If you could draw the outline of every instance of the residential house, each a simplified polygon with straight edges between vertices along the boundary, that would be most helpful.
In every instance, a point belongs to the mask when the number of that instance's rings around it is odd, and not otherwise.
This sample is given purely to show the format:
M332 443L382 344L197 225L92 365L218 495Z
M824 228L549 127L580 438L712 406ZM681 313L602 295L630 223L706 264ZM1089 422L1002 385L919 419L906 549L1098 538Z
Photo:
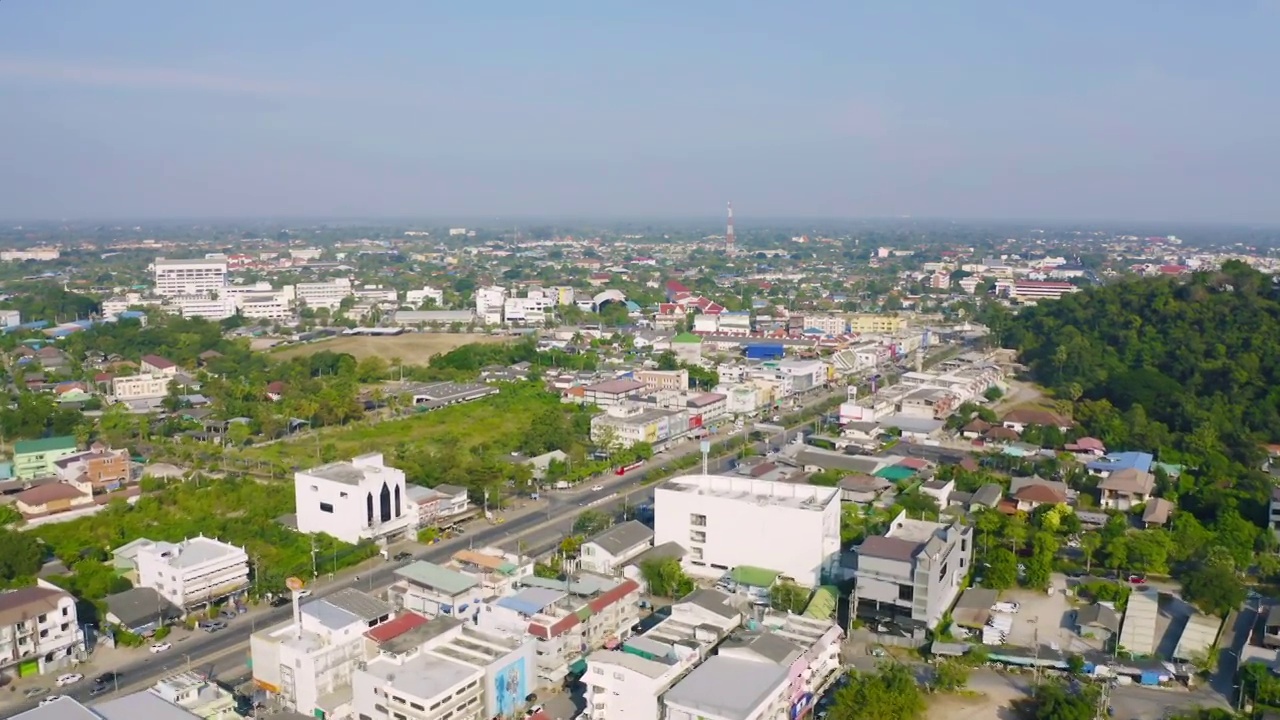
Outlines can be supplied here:
M179 372L179 368L177 364L165 358L151 354L141 356L139 367L140 371L145 374L149 373L167 376L171 378L176 376Z
M71 436L59 436L32 440L19 440L14 445L14 474L19 479L27 479L56 474L54 461L77 451L76 439Z
M875 502L881 495L894 486L886 479L875 476L858 473L854 473L846 476L838 482L842 497L842 502L865 505Z
M113 491L130 482L132 478L132 462L127 450L121 449L114 450L96 442L89 450L64 456L54 461L55 472L62 481L90 485L95 494Z
M636 520L629 520L614 526L585 541L580 548L580 566L582 570L608 575L618 573L627 561L653 547L653 530Z
M1048 410L1029 408L1018 408L1007 413L1001 420L1002 425L1020 434L1029 426L1055 427L1064 432L1075 426L1074 421Z
M0 673L18 678L60 671L72 666L83 658L85 649L84 633L78 621L76 599L69 593L39 579L36 585L12 590L0 591Z
M59 482L53 482L34 486L13 496L15 509L28 519L93 506L94 502L92 495L86 490L82 490L71 484Z
M1134 507L1145 503L1150 497L1155 485L1155 479L1152 474L1132 467L1111 471L1101 481L1098 486L1100 494L1100 506L1105 509L1115 509L1127 512Z
M428 561L416 561L393 571L397 579L388 590L388 597L395 606L430 618L444 616L470 620L476 616L481 607L483 599L480 587L480 580L467 574Z
M1077 632L1082 636L1086 636L1106 642L1119 632L1121 622L1119 613L1113 608L1103 604L1095 603L1078 609L1075 616L1075 624Z
M1093 458L1105 455L1106 449L1102 441L1091 437L1078 438L1075 442L1067 443L1064 447L1065 450L1078 456Z
M1170 519L1175 507L1174 503L1163 498L1151 497L1147 502L1144 508L1142 520L1143 524L1148 528L1160 527L1166 525Z
M1110 453L1100 458L1089 462L1086 466L1088 470L1098 475L1105 477L1117 471L1132 469L1146 473L1151 472L1154 461L1154 456L1144 452L1129 451L1125 452Z
M1038 476L1012 478L1010 485L1010 495L1016 503L1017 510L1024 512L1031 512L1041 505L1048 504L1054 505L1067 503L1069 498L1068 488L1065 483L1047 480Z
M152 587L135 587L129 590L107 596L104 601L107 607L106 619L108 623L119 626L131 633L141 636L150 636L159 628L183 617L184 611L173 604Z
M902 631L917 635L936 627L959 595L970 568L973 549L973 528L956 522L945 524L907 518L904 510L893 520L885 534L868 537L856 549L855 589L851 598L854 616L870 623L884 623L898 626Z

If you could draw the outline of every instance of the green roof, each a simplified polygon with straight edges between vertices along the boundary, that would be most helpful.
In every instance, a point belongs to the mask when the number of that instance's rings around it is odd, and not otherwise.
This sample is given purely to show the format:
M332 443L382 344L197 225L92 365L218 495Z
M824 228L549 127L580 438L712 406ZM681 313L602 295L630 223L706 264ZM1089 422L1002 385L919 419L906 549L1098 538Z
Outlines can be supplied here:
M837 606L838 588L834 586L828 586L824 585L817 588L811 598L803 614L807 617L823 620L833 617Z
M765 588L772 587L781 572L752 566L736 566L731 572L731 577L733 581L741 585Z
M57 450L74 450L78 447L74 436L61 436L32 440L24 440L14 443L14 455L44 453Z
M673 343L701 343L702 339L697 335L687 332L683 332L674 336L671 341Z
M916 472L910 468L896 465L886 467L875 473L875 476L894 482L899 482L915 476Z
M478 585L478 581L472 577L445 567L426 561L417 561L396 570L395 574L413 583L434 589L450 595L456 595L466 591Z

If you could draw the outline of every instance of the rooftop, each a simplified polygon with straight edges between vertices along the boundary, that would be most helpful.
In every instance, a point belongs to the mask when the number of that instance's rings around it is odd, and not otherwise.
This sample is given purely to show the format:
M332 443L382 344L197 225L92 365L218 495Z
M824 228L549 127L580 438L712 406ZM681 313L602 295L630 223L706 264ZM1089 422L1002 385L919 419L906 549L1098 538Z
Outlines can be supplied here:
M100 716L91 711L72 698L64 696L54 703L34 708L11 717L10 720L102 720Z
M717 655L711 657L668 691L665 696L665 703L731 720L746 720L766 698L780 686L788 674L788 668L773 663L731 658Z
M244 555L244 549L217 540L201 536L194 538L190 538L179 543L158 542L148 547L142 548L138 554L152 554L164 560L165 563L174 568L187 568L237 555Z
M423 700L430 700L470 678L483 675L484 670L429 653L424 652L402 662L396 662L384 657L376 658L367 664L365 672L378 678L399 692Z
M15 456L24 454L43 453L60 450L73 450L77 448L76 438L72 436L59 436L32 440L20 440L15 443L13 451Z
M839 497L841 491L837 488L773 481L741 476L707 475L678 476L659 486L659 491L678 492L696 495L710 496L757 504L820 512L832 501Z
M457 595L465 592L478 585L479 581L475 578L460 572L426 561L419 560L394 571L396 575L416 585L433 589L449 595Z
M646 545L652 541L654 534L653 530L636 520L629 520L614 526L586 541L599 546L607 552L613 555L618 555L642 545Z
M94 709L103 720L137 720L142 717L148 720L196 720L199 716L171 703L158 695L148 691L143 691L104 701L95 705Z
M389 603L354 588L349 587L338 590L322 599L327 602L365 621L374 620L389 615L393 612L393 608Z

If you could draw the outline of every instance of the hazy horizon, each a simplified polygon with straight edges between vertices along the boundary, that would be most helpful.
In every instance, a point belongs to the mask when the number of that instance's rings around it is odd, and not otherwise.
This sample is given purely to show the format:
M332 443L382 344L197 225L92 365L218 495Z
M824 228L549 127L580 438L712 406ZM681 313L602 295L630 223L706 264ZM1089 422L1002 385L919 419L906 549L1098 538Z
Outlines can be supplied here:
M439 5L394 0L365 7L323 0L185 6L147 0L117 6L70 0L64 4L0 2L0 89L9 110L0 119L0 216L9 224L44 222L310 221L503 220L618 222L706 222L733 200L740 226L796 221L919 220L1009 223L1272 226L1280 223L1280 93L1265 91L1280 55L1269 35L1280 19L1280 2L1248 0L1220 7L1180 1L1157 5L1088 2L1046 7L992 1L853 4L815 1L775 7L712 1L694 5L657 1L630 8L569 1L551 7Z

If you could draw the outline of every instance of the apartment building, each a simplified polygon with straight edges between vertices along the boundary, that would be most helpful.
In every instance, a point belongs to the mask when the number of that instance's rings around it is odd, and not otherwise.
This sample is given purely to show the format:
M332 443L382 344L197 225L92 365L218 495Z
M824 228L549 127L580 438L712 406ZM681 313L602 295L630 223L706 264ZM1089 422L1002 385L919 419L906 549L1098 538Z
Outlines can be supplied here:
M818 586L837 566L840 547L840 489L763 480L740 476L688 475L673 479L657 487L654 498L655 546L673 542L688 550L681 561L692 575L718 578L737 566L746 565L769 569L806 587ZM759 528L788 528L786 533L761 532Z
M235 300L237 310L245 319L256 320L263 319L286 322L291 321L295 318L296 314L292 304L285 293L277 291L263 293L243 294Z
M360 718L431 720L480 720L484 715L484 673L480 668L420 649L413 649L400 654L383 653L355 670L352 679L352 709Z
M249 583L249 559L244 548L200 536L177 543L155 542L138 548L135 558L139 586L151 588L179 608L190 609L208 605L247 590Z
M503 321L503 310L508 293L507 289L499 286L486 286L477 288L474 293L475 311L478 318L485 326L501 325Z
M580 569L608 576L620 572L623 565L640 554L653 547L653 531L641 522L634 520L629 520L618 524L584 541L580 550Z
M1060 298L1064 295L1079 292L1080 288L1068 282L1017 280L1010 283L998 282L996 286L997 292L1006 294L1012 299L1021 302Z
M65 591L39 579L35 586L0 592L0 674L22 677L55 672L68 668L84 657L85 641L83 631L78 622L75 598Z
M695 667L702 659L696 650L682 644L669 644L639 636L627 640L620 649L598 650L587 656L587 671L583 676L586 704L585 713L590 720L662 720L662 696L681 678Z
M426 561L417 561L395 570L396 581L388 588L388 598L396 607L411 611L428 618L444 616L471 620L479 612L483 599L480 581L475 577Z
M824 335L837 336L847 334L849 323L845 317L837 315L805 315L802 319L802 327L805 332L815 330Z
M593 442L601 445L608 443L613 450L631 447L640 441L658 448L687 434L690 425L688 411L683 409L651 409L637 403L610 406L605 413L592 417L590 436Z
M254 681L257 687L269 693L286 709L314 717L342 716L349 711L353 678L358 663L366 660L366 632L392 621L393 609L386 602L351 588L345 588L325 597L295 603L293 621L253 633L250 638L251 666Z
M905 330L908 324L907 317L896 315L860 313L852 316L849 323L850 331L857 334L874 334L891 335Z
M112 399L117 402L130 402L138 400L146 400L162 398L168 395L170 382L174 379L167 375L156 373L145 373L145 374L117 377L111 379L111 391Z
M843 634L838 626L829 620L821 620L793 614L768 612L750 629L741 631L728 639L716 649L719 656L775 663L788 668L789 685L784 695L787 705L787 718L801 717L809 710L824 687L841 669L840 651Z
M351 281L347 278L336 278L325 281L305 283L299 283L292 287L293 298L298 303L314 309L324 308L332 312L336 311L343 300L354 294Z
M153 263L155 294L164 297L191 296L206 296L221 292L227 284L228 264L226 258L180 259L167 259L159 256Z
M538 684L559 686L575 665L591 650L624 640L630 635L630 628L638 622L639 584L631 580L617 580L590 574L584 574L570 582L532 577L524 579L525 587L517 593L488 603L475 619L479 628L490 632L529 635L533 639Z
M545 323L547 316L547 311L552 305L550 299L540 294L531 292L528 297L508 297L503 301L502 310L504 323L515 325L540 326Z
M687 390L689 386L689 376L687 368L677 370L639 370L634 373L635 380L645 384L647 391L680 391Z
M13 453L14 477L23 480L56 474L55 461L78 451L76 439L70 435L32 440L20 440L15 442Z
M228 297L208 295L183 295L171 297L164 307L171 313L176 312L185 318L200 318L212 321L220 321L234 316L238 308L235 300Z
M405 293L405 304L406 304L416 309L428 300L432 301L436 307L444 308L444 294L442 290L424 285L423 289L409 290Z
M962 589L965 576L969 572L972 558L973 529L958 522L947 524L907 518L905 510L896 517L883 535L868 537L856 549L855 589L852 598L855 616L868 622L893 624L904 630L918 635L935 628L954 603Z
M789 705L789 667L768 660L748 659L716 655L706 660L670 689L663 698L666 720L787 720Z
M647 388L646 383L633 379L615 379L588 385L582 388L583 394L582 398L584 403L606 408L626 403L631 396L644 392Z
M89 485L92 492L96 493L111 492L132 481L132 470L131 459L126 449L111 449L96 442L89 450L64 456L54 461L54 472L65 482Z
M350 461L336 462L295 473L295 493L298 530L305 533L324 532L348 543L356 544L363 539L388 540L404 535L415 519L406 510L407 500L404 471L384 465L382 453L371 453L354 458Z

